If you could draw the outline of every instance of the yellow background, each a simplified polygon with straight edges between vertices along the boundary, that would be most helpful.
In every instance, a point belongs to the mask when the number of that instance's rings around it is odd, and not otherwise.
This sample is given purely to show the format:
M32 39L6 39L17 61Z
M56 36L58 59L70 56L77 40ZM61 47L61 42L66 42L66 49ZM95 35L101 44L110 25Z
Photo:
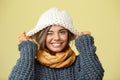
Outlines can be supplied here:
M51 7L57 7L61 9L65 9L71 15L73 19L74 25L80 31L91 31L95 39L95 44L97 47L97 54L105 70L104 79L102 80L120 80L120 0L0 0L0 80L7 80L10 73L11 69L15 64L18 57L19 57L18 46L17 48L18 42L18 35L24 31L28 31L28 30L33 28L33 27L36 23L38 19L39 15Z

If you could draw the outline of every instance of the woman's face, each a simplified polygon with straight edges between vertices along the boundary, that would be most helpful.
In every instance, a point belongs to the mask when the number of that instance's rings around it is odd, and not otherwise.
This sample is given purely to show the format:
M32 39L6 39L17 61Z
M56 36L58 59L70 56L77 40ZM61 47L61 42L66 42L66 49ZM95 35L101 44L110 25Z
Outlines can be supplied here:
M47 33L46 39L45 44L46 42L46 47L53 52L56 52L54 53L59 52L60 52L65 48L68 43L68 31L64 28L58 25L55 25L51 26L51 27Z

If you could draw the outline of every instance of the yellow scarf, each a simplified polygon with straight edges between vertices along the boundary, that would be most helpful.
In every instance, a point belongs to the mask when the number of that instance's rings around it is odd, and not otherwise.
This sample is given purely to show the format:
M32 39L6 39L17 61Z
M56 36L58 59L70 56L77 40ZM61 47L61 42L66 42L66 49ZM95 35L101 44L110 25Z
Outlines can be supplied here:
M43 50L39 50L39 51L36 56L38 61L43 65L47 66L51 68L62 68L67 67L71 65L72 65L73 61L74 62L76 57L74 51L70 48L64 52L56 53L55 55L51 55L51 54Z

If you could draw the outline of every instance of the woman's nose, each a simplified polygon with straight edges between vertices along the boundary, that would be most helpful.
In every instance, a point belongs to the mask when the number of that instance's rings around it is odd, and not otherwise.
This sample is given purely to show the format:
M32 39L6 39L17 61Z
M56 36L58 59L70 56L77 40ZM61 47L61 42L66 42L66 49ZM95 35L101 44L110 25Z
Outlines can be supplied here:
M59 34L55 34L54 36L54 40L59 40L60 38Z

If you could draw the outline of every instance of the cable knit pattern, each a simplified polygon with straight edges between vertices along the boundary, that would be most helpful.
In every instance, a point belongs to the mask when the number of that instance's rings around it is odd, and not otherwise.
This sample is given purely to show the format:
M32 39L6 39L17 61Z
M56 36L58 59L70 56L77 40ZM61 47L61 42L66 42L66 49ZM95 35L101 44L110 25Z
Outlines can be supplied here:
M79 52L81 53L80 56L79 55L81 61L80 62L81 70L83 70L86 75L86 77L85 78L89 80L101 80L103 75L103 70L101 64L98 59L97 55L95 54L96 48L94 45L94 41L93 37L92 37L88 35L84 35L80 37L75 41L75 43L76 47Z
M95 55L96 47L94 45L94 41L93 37L92 37L88 35L84 35L75 40L75 44L77 49L80 53L81 54L76 57L76 60L70 67L57 69L53 68L51 68L41 65L38 61L34 59L36 53L37 47L38 46L34 43L30 41L25 41L20 44L19 47L20 53L21 51L20 57L13 69L9 77L9 80L102 80L104 72L104 71L100 62L96 54Z
M20 57L17 62L15 67L13 69L9 78L9 80L34 80L34 59L37 48L37 45L34 43L30 41L23 41L19 46L19 50L21 53L20 52Z

